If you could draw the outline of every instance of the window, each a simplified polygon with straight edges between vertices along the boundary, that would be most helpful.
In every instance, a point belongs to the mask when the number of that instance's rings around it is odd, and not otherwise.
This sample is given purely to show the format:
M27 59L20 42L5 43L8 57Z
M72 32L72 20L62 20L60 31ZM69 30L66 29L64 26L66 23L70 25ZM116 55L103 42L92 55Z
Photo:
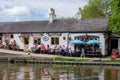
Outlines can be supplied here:
M37 43L39 46L41 43L41 38L39 37L34 37L34 43Z
M14 38L13 34L11 34L10 37L13 38Z
M59 45L59 37L51 37L51 44L54 45L56 44Z

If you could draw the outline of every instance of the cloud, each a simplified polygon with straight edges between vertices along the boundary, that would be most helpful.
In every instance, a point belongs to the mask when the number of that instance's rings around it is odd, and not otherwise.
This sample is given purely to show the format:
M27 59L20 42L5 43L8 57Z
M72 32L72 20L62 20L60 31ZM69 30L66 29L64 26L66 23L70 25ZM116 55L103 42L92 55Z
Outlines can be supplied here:
M26 7L12 7L14 8L9 8L2 11L2 14L8 17L19 17L28 16L30 14L30 10Z
M47 18L50 11L50 8L54 8L56 11L57 18L58 17L70 17L74 16L78 9L78 7L82 7L82 8L88 3L84 1L86 0L35 0L33 3L33 0L30 0L29 4L28 2L28 7L35 10L36 13L40 13L44 15L45 18Z
M1 2L0 5L0 11L1 11L5 8L5 4L4 6Z
M73 17L76 13L78 9L78 7L82 7L82 8L87 4L88 0L0 0L1 4L5 7L3 11L2 12L4 16L16 17L20 17L27 16L29 15L33 17L33 16L37 15L42 15L42 18L48 18L48 15L50 11L50 8L54 8L56 10L56 14L58 18L61 17ZM30 12L34 12L34 15L32 13Z

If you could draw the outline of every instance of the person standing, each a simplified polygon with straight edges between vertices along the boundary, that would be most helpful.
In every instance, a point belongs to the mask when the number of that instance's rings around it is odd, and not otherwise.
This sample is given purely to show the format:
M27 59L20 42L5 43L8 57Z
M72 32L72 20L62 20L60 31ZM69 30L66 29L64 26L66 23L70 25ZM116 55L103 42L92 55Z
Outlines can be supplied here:
M85 57L85 50L86 49L82 48L81 53L81 57Z

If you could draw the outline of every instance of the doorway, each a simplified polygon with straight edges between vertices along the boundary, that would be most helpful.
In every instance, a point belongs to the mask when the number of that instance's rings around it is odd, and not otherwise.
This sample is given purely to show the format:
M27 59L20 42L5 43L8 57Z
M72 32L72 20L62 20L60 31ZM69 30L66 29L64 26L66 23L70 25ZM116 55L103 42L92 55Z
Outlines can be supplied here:
M23 38L24 44L24 51L28 51L29 49L29 36Z
M117 49L118 49L118 39L111 39L111 50L113 51Z

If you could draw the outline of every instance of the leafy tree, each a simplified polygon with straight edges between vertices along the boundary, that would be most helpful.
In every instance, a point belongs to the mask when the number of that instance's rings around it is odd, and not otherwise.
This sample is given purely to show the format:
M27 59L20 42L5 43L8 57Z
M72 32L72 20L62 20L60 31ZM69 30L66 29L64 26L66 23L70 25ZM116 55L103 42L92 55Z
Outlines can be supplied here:
M120 34L120 0L113 0L112 3L111 7L112 11L112 14L109 19L109 30L113 32L114 33Z
M82 11L83 18L109 18L109 26L108 30L112 31L114 33L120 34L120 0L89 0L88 6L87 4Z
M101 18L108 17L111 13L110 7L111 1L112 0L89 0L88 6L87 4L82 11L83 18Z

